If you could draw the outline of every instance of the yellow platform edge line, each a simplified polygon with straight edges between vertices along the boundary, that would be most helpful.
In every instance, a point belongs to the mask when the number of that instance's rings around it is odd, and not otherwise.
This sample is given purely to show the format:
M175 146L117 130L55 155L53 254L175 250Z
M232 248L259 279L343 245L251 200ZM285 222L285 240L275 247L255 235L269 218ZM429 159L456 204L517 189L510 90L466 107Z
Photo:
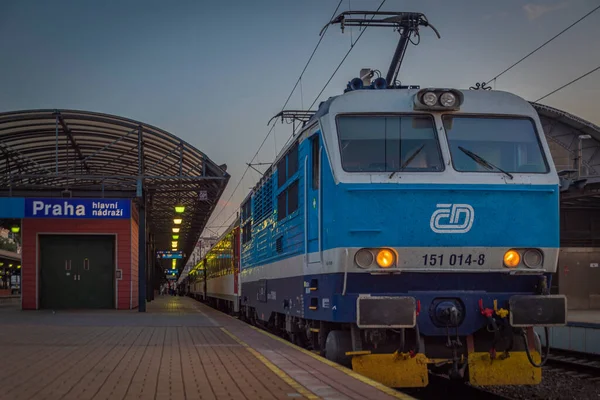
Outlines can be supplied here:
M246 343L230 332L226 328L220 327L221 330L235 341L244 347L256 358L286 383L304 397L308 399L322 399L303 386L257 351L251 347Z
M251 325L247 325L253 329L265 335L299 351L348 375L389 395L395 398L405 400L414 400L415 398L406 394L397 391L382 384L357 373L352 370L311 352L270 333Z

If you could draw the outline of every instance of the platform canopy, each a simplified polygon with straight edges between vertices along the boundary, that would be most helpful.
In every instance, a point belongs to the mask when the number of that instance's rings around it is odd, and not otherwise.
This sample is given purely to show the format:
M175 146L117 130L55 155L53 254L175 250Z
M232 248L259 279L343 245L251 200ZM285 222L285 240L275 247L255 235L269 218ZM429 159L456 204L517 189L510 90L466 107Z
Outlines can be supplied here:
M549 106L536 103L531 103L538 113L553 156L553 160L562 179L561 207L573 207L577 208L584 207L600 207L600 127L592 123L567 112ZM581 167L578 166L581 157Z
M217 203L229 179L225 165L217 165L199 150L172 134L145 123L117 116L86 111L49 109L45 110L28 110L0 113L0 196L39 197L130 198L146 204L147 228L152 235L157 250L171 250L173 220L176 215L180 215L183 221L179 232L178 249L186 253L180 268L185 264ZM175 205L186 206L182 214L175 214Z

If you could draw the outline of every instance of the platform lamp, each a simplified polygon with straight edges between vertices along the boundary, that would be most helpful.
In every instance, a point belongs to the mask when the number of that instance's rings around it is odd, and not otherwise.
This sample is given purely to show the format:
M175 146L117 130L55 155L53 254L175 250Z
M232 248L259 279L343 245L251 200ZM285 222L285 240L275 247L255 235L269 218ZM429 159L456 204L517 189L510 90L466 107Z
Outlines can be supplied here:
M21 229L19 225L15 224L10 229L13 234L16 241L19 242L18 234L20 233L20 229Z
M17 246L17 252L19 251L18 249L20 245L20 236L19 238L20 230L21 230L20 225L16 224L15 224L11 226L10 230L13 235L15 242Z

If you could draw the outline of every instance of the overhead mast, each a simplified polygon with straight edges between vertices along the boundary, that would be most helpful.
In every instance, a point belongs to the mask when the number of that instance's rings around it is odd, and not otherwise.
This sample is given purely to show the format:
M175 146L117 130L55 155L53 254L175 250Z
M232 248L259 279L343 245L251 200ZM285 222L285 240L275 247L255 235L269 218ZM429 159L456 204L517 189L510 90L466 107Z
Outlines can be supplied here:
M379 11L375 12L363 11L347 11L340 14L332 20L320 32L321 36L327 26L339 23L343 33L345 26L352 26L365 27L369 26L382 27L391 27L396 29L400 33L400 37L386 77L387 88L396 88L397 77L407 49L409 41L417 46L420 41L419 27L422 26L432 28L439 39L441 37L437 29L429 23L425 15L421 13L403 12L385 12ZM348 18L356 15L363 15L365 18ZM411 36L419 38L418 42L412 42Z

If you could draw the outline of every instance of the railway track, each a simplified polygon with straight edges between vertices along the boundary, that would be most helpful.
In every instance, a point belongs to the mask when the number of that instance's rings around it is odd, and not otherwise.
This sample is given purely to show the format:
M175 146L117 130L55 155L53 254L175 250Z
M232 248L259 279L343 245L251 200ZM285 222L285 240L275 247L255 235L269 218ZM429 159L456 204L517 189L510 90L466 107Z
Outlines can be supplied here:
M429 373L429 384L426 388L410 389L402 389L401 392L405 393L417 399L423 400L446 399L492 400L513 400L513 398L488 391L483 388L472 386L467 383L451 381L447 376Z
M572 352L552 350L544 368L547 370L552 370L563 373L567 375L596 382L600 382L600 357L576 352Z

